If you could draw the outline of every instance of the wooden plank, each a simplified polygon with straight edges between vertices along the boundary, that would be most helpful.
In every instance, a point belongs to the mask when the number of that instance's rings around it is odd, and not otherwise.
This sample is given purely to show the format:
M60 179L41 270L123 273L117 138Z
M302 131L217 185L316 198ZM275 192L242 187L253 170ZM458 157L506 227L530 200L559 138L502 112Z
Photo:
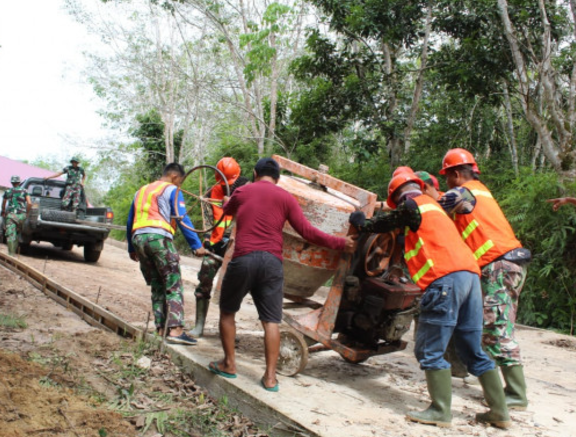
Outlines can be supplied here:
M129 338L136 339L142 338L142 334L140 330L132 326L120 318L98 305L50 279L38 271L13 257L0 253L0 264L12 271L23 276L36 288L40 290L60 304L78 315L84 320L91 325L114 332L119 335Z

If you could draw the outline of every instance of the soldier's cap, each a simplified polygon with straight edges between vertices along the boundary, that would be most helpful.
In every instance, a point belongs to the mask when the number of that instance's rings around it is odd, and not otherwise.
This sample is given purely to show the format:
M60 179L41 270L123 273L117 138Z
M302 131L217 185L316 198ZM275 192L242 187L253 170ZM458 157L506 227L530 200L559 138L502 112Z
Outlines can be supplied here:
M80 163L80 161L78 157L72 157L70 160L71 163L75 162Z
M12 176L10 181L12 182L10 183L20 183L21 181L20 176L16 175L14 175L15 176Z
M437 178L425 171L416 171L415 173L421 180L429 185L433 185L436 190L439 190L439 184Z
M258 176L270 176L275 179L279 179L280 175L280 167L277 161L270 157L266 157L260 159L256 164L254 168L255 171Z

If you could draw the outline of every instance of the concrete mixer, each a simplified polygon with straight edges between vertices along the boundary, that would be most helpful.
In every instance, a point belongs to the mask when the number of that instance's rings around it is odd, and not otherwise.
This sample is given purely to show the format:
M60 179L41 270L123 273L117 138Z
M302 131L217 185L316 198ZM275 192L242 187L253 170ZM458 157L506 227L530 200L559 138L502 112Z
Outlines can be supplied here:
M409 330L421 291L406 278L402 267L402 250L396 243L395 233L364 235L360 237L357 252L351 255L316 246L303 240L287 222L284 228L284 296L285 300L283 320L290 328L282 330L278 372L284 375L292 376L303 370L307 364L309 353L328 349L336 351L346 360L357 364L370 357L405 349L407 343L400 338ZM325 167L315 170L280 156L273 156L284 172L277 183L295 197L311 224L327 233L342 237L354 232L347 221L351 211L363 211L368 218L373 215L377 201L375 194L328 175ZM318 302L318 292L325 284L329 289L323 303ZM234 249L229 246L221 272L224 272Z

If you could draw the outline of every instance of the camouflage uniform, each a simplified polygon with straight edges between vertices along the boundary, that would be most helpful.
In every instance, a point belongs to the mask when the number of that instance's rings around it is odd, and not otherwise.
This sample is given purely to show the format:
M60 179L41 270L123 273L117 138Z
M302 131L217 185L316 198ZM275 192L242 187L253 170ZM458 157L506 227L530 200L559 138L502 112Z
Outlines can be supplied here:
M214 279L218 271L221 266L221 262L214 259L208 256L204 256L202 262L201 268L197 276L199 281L198 285L195 290L195 297L201 299L211 299L211 293ZM209 248L207 249L220 256L224 256L229 238L226 235L222 240Z
M4 194L4 198L6 201L6 213L5 217L6 223L6 235L7 243L17 243L19 233L26 218L26 198L28 195L26 189L19 187L15 187L7 190Z
M526 276L526 267L504 260L499 260L486 265L482 269L481 281L484 298L483 345L499 366L510 366L521 365L520 349L515 337L515 326L519 296L524 284Z
M64 168L62 172L67 173L66 189L62 201L62 209L65 210L76 211L80 202L83 188L81 182L82 178L85 174L84 170L80 167L75 167L71 165Z
M132 242L140 260L140 268L147 284L152 286L152 305L156 329L177 327L184 326L183 289L179 264L180 258L171 240L160 234L138 234L133 237Z

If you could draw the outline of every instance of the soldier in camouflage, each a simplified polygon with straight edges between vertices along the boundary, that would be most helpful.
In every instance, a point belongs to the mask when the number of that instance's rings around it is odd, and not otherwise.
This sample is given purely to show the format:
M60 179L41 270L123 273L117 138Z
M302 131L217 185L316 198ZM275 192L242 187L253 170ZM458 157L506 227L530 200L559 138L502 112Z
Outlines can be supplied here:
M19 234L23 224L31 207L31 200L26 190L20 187L21 180L19 176L12 176L11 179L12 188L10 188L4 193L2 205L2 215L4 219L6 227L6 237L9 255L15 255L18 244Z
M173 163L166 166L162 176L159 180L144 186L137 191L130 209L127 223L128 251L131 259L140 263L140 269L147 283L151 288L154 319L157 331L160 335L165 336L168 343L187 345L195 345L197 340L184 333L183 288L179 263L180 258L173 244L173 238L176 231L176 224L172 217L185 217L178 225L195 256L203 256L206 252L197 234L190 230L193 226L188 217L183 197L177 190L184 178L185 172L181 164Z
M79 158L73 157L70 161L71 165L67 166L60 172L45 178L44 180L58 177L67 173L66 188L62 201L62 210L65 210L74 212L77 210L80 203L86 176L84 169L79 166Z

